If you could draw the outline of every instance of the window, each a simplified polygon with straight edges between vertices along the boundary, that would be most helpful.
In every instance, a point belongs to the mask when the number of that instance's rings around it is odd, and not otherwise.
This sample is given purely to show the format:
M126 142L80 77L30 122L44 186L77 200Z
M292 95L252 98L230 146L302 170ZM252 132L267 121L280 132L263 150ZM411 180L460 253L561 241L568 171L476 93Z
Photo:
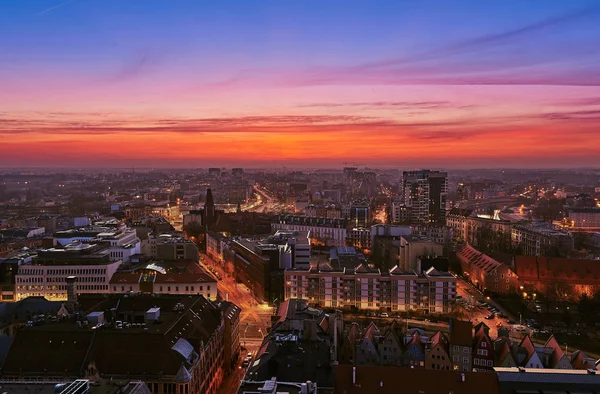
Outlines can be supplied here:
M493 361L491 360L487 360L487 366L489 367L493 367Z
M168 293L169 292L171 291L171 287L169 285L167 288Z
M185 286L185 290L186 292L189 291L189 287L187 286Z
M460 361L460 357L458 356L453 356L453 362L458 363Z
M469 348L465 347L463 350L463 353L468 354L469 352Z
M159 291L162 292L163 290L163 286L160 286Z
M176 293L177 292L179 291L178 286L175 287L175 288Z
M487 347L487 343L486 342L482 342L481 345L482 348L486 348Z
M464 364L468 364L469 362L469 358L467 357L463 357L463 362Z
M459 347L456 345L454 345L453 348L454 352L459 352Z

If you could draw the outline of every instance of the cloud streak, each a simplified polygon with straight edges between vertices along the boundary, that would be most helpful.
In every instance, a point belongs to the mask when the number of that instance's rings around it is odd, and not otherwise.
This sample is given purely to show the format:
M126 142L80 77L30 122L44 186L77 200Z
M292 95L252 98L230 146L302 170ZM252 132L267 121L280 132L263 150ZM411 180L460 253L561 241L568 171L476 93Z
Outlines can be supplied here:
M35 14L38 15L42 15L50 12L54 10L65 6L79 0L68 0L50 7L43 10Z

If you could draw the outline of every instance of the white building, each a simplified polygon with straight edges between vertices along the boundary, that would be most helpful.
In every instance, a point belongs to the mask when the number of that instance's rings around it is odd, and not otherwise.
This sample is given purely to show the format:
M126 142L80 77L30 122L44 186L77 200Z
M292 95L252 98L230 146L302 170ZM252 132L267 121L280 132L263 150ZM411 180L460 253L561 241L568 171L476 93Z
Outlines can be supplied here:
M40 251L30 264L23 264L19 266L18 274L15 276L16 294L17 301L30 296L42 296L51 301L67 300L66 279L69 275L77 277L76 286L78 293L109 293L109 281L123 261L119 260L114 261L110 259L108 252L95 245L81 244L75 244L63 249L49 249Z
M201 295L210 300L217 300L218 292L218 287L217 280L209 275L204 273L164 273L156 271L147 271L143 273L115 273L112 277L109 284L109 293L120 294L131 292L135 293L139 292L156 294Z

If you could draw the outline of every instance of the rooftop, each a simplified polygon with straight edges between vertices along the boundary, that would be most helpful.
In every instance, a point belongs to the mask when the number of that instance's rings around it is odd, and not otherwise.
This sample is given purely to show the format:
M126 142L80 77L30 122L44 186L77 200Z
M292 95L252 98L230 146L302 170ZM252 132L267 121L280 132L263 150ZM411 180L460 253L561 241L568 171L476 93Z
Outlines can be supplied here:
M8 375L49 375L78 376L89 363L93 361L101 373L111 375L123 375L130 374L138 376L159 375L175 375L184 360L176 349L180 340L188 341L195 349L208 341L220 324L220 311L216 305L201 296L142 295L126 296L82 295L79 299L80 308L87 313L103 311L109 324L94 331L91 327L81 327L73 320L54 322L46 322L42 325L25 328L18 331L2 368L2 373ZM145 321L146 312L153 308L160 308L160 318L157 322ZM141 323L119 329L112 322L117 320ZM37 355L32 359L31 354Z

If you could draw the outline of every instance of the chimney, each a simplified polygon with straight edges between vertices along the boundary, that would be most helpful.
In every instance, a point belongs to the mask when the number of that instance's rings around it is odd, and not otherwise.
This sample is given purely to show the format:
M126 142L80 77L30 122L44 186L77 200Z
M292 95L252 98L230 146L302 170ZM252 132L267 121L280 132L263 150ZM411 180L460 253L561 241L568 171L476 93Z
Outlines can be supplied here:
M77 299L76 282L77 278L74 276L70 276L66 278L67 300L67 305L72 311L76 309L75 308L77 304Z

